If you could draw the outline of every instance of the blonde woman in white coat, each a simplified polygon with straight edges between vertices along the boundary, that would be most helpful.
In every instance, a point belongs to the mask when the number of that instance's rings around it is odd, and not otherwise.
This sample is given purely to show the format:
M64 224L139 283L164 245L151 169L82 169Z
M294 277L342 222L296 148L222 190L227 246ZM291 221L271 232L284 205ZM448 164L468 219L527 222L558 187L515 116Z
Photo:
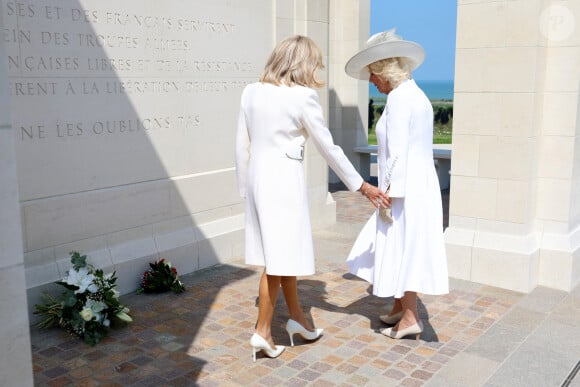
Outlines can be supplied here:
M278 357L285 348L272 342L271 324L278 291L282 287L290 317L286 326L292 346L295 333L308 340L318 339L323 329L315 329L305 317L298 299L297 277L315 274L315 267L305 177L302 163L305 141L310 138L326 161L351 191L361 190L374 204L379 199L386 200L386 196L375 187L365 182L345 156L341 148L333 143L331 135L324 122L323 114L317 94L311 87L318 87L323 84L315 78L317 70L322 67L322 55L320 50L310 38L302 36L293 36L279 43L270 56L260 81L246 86L242 94L236 144L236 161L239 191L246 200L246 220L245 259L247 264L265 267L259 286L259 309L256 330L251 339L254 362L257 352L261 351L269 357Z
M424 52L421 46L413 42L403 40L392 30L371 36L364 49L348 61L345 71L357 79L367 79L375 85L380 92L388 95L386 106L376 126L378 149L379 188L387 192L390 200L392 219L386 220L379 215L371 218L357 239L347 260L351 272L373 284L373 294L380 297L394 297L395 301L389 313L379 316L383 323L394 326L380 330L382 334L395 339L413 335L418 339L423 329L417 310L417 292L426 294L437 295L448 293L447 263L444 244L440 187L434 166L432 150L433 130L433 112L431 102L411 78L411 71L421 64L424 58Z

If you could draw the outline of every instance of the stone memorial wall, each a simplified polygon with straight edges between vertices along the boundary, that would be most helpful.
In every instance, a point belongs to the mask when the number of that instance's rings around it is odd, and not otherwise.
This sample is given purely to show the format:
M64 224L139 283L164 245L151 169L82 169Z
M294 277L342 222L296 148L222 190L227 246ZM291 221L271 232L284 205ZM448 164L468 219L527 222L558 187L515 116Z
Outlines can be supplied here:
M34 0L30 1L2 1L3 38L7 56L8 85L17 159L27 284L31 290L55 281L68 267L68 253L74 249L89 253L95 264L128 273L139 273L138 268L162 254L179 261L184 273L210 265L240 249L243 223L243 207L237 194L234 165L234 136L241 91L246 84L257 80L273 44L272 23L272 2L268 0L229 1L175 0L159 2L123 1ZM132 291L138 283L131 277L119 286L124 291Z

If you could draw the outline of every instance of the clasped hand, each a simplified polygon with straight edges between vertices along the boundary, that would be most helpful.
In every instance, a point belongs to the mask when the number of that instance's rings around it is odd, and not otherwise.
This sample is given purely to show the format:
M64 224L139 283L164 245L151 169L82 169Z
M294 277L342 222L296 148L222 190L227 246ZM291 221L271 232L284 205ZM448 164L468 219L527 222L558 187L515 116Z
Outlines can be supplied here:
M380 207L391 208L391 199L387 192L383 192L377 187L365 182L361 187L360 191L372 204L376 208L382 208Z

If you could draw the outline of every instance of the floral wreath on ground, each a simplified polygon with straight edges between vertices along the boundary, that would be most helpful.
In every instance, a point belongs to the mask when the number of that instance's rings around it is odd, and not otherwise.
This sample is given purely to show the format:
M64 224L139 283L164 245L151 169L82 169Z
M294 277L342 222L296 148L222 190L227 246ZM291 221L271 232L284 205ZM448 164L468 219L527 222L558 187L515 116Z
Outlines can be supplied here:
M179 279L177 271L175 267L172 267L171 263L163 258L155 262L149 263L150 269L144 272L141 282L141 287L136 291L139 293L162 293L171 290L177 293L185 292L185 286Z
M127 323L133 320L128 314L129 309L120 302L119 293L116 289L116 279L115 272L104 274L103 270L95 268L86 262L86 255L81 255L77 252L71 252L71 258L72 268L67 271L67 275L55 283L62 286L66 289L62 294L61 298L57 298L47 293L43 293L41 297L46 304L36 304L34 314L43 316L43 320L38 323L38 327L43 328L58 326L83 339L87 344L94 345L106 336L111 325L115 323Z

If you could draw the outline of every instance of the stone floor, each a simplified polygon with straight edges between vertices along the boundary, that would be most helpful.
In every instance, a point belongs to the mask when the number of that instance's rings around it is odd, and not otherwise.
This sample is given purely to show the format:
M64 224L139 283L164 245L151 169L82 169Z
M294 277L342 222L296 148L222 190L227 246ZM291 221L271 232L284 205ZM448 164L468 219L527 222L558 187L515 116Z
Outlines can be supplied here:
M44 386L397 386L580 386L580 376L574 378L580 358L580 287L569 293L542 288L523 294L474 283L450 279L451 291L445 296L419 295L419 310L425 329L419 340L392 340L376 333L383 326L377 316L387 311L392 299L380 299L371 295L368 284L347 273L344 260L360 228L372 210L360 194L337 190L333 194L337 203L337 224L315 231L315 248L317 259L317 275L299 280L299 289L303 306L317 326L325 329L324 334L317 342L309 343L295 337L295 347L290 347L276 360L260 355L254 364L249 343L257 314L256 299L259 271L247 266L240 260L181 277L188 289L184 294L142 295L133 294L122 297L130 309L135 322L115 331L94 348L58 330L40 331L32 326L31 331L35 385ZM272 334L277 344L291 345L283 326L288 317L283 298L279 297Z

